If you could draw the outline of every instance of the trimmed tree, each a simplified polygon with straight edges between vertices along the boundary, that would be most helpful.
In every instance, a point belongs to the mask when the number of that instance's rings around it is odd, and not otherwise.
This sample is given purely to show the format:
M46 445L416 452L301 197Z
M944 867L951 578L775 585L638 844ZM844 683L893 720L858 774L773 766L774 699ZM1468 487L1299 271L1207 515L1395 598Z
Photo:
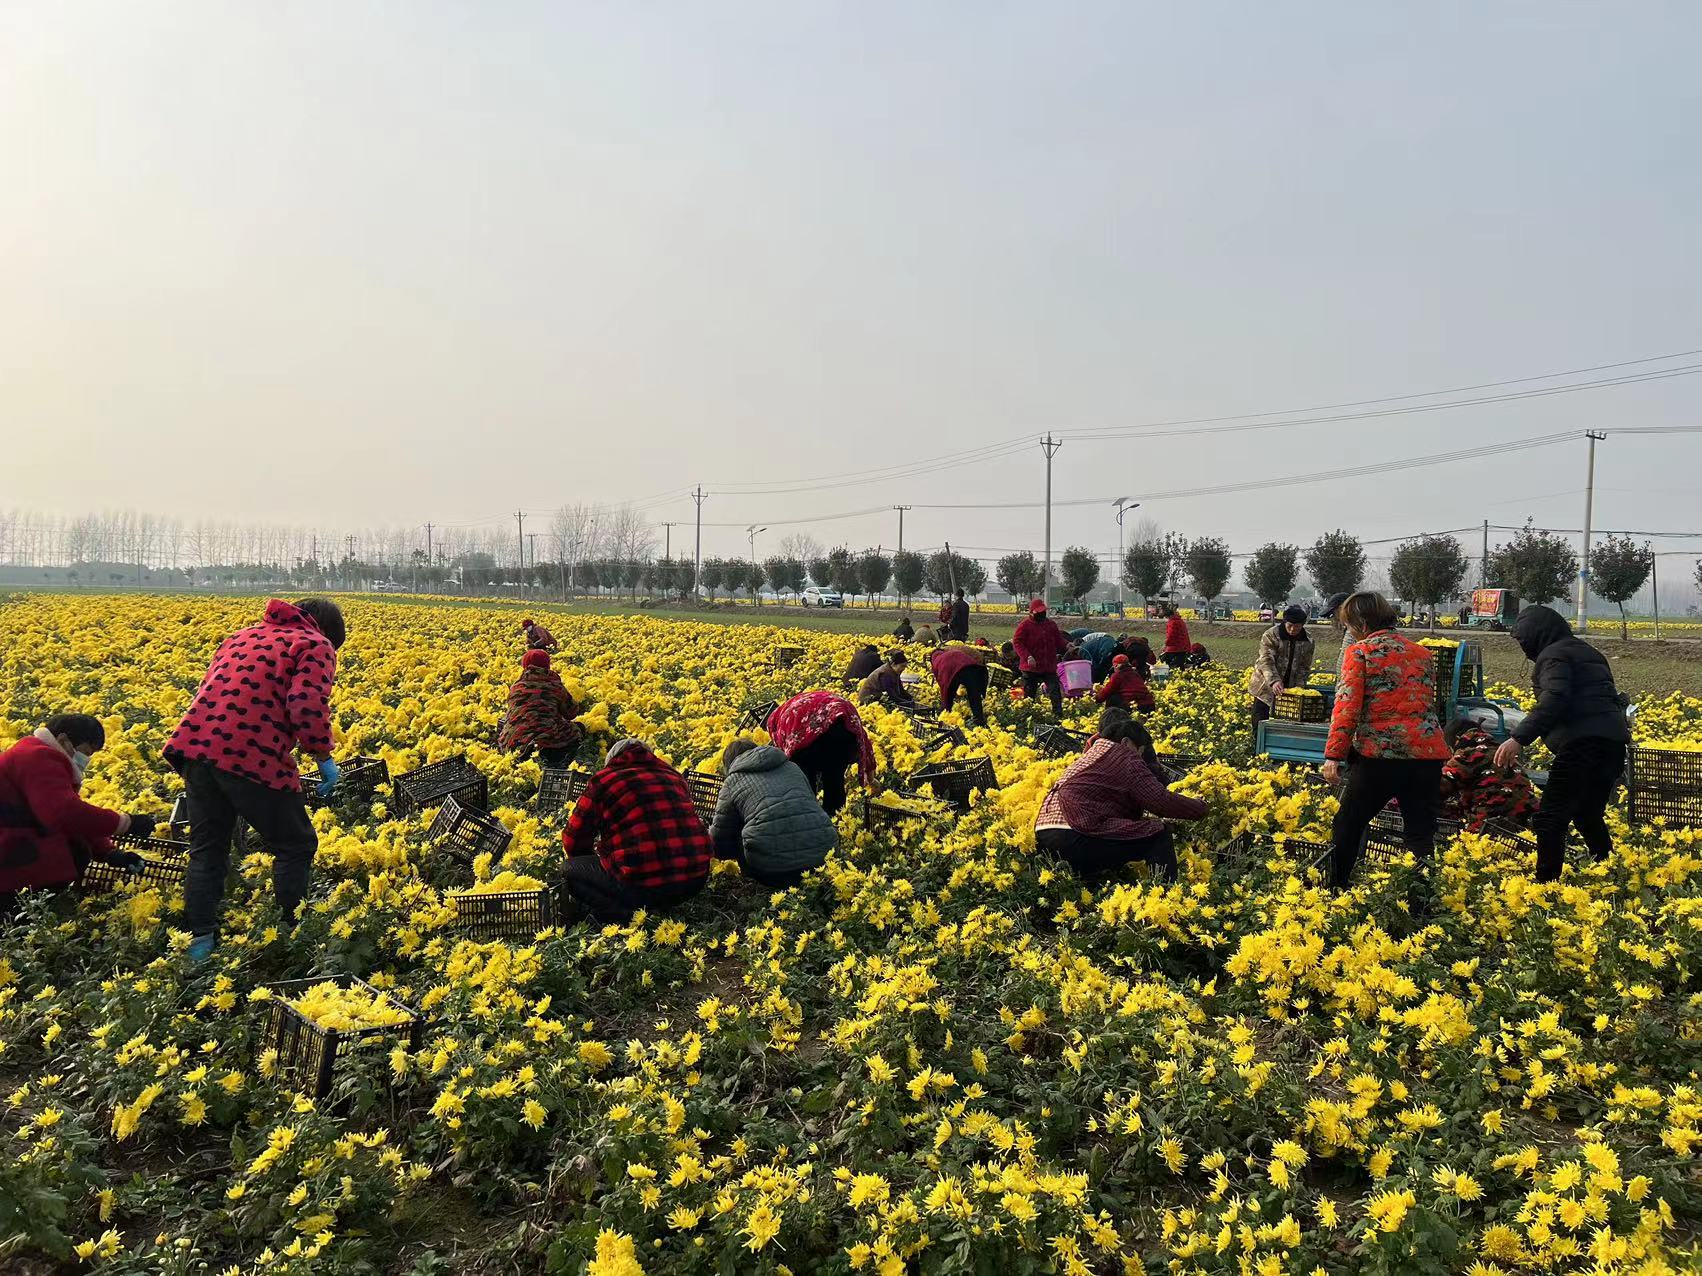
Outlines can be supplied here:
M999 560L995 569L995 581L1015 599L1030 598L1038 595L1042 586L1042 570L1032 552L1027 550L1006 555Z
M1610 534L1592 549L1590 564L1590 588L1597 595L1615 603L1621 613L1621 640L1628 638L1625 603L1641 589L1648 579L1655 563L1652 547L1647 541L1640 546L1629 537Z
M1558 536L1535 530L1530 519L1514 538L1490 554L1489 573L1498 586L1513 590L1522 603L1546 604L1567 595L1578 572L1578 558L1570 543Z
M1145 603L1163 592L1170 574L1170 545L1167 538L1156 537L1134 542L1126 548L1122 569L1122 581L1125 587L1137 593Z
M701 586L713 601L718 590L727 582L729 562L721 558L710 558L703 561L700 578Z
M894 554L892 562L893 587L906 604L923 588L926 576L926 559L913 551L901 550Z
M1204 538L1191 542L1187 547L1184 563L1189 579L1195 591L1209 604L1221 594L1231 574L1231 557L1227 544L1220 538Z
M869 604L873 606L875 596L886 590L892 578L892 560L876 549L867 549L858 559L858 574L864 592L869 598Z
M985 585L986 571L975 561L954 552L950 554L941 549L928 557L925 572L925 582L927 590L944 598L950 595L954 588L962 588L969 597L978 594Z
M1303 555L1308 576L1322 597L1326 598L1337 593L1352 593L1359 589L1365 573L1366 557L1359 539L1340 529L1322 535Z
M823 589L831 588L832 574L832 564L826 556L816 556L808 559L806 564L808 576L811 583L817 587Z
M1459 543L1451 536L1439 535L1422 537L1404 543L1396 550L1390 565L1390 582L1393 593L1415 606L1423 605L1430 610L1433 628L1435 608L1443 601L1456 597L1469 569L1469 561Z
M768 587L778 596L788 591L796 592L803 588L804 569L802 563L798 560L782 556L774 556L764 562L763 567Z
M725 560L722 566L722 583L730 595L746 587L749 567L745 559L736 557Z
M1289 599L1298 576L1298 547L1274 542L1259 547L1251 557L1245 570L1245 577L1249 590L1254 593L1262 604L1280 608Z
M857 559L847 547L843 546L828 551L828 577L832 588L847 597L853 597L860 592L860 581L857 568Z
M1085 611L1083 601L1098 583L1100 572L1100 566L1094 554L1085 547L1071 546L1064 550L1059 563L1062 585L1067 598Z

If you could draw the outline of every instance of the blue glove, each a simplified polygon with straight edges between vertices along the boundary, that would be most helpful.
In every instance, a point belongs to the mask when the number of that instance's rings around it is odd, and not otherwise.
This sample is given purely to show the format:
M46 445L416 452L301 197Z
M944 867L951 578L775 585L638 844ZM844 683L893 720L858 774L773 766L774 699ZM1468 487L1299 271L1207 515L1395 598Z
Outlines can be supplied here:
M331 794L340 778L340 771L332 757L327 756L319 762L319 772L320 778L317 788L318 795L323 798Z

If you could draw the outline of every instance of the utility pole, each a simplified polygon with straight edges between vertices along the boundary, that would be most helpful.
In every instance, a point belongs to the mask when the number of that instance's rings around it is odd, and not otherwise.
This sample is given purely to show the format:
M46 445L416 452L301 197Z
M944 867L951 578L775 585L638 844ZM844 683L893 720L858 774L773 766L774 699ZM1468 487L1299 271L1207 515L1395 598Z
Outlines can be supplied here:
M432 561L432 552L433 524L429 522L423 526L426 533L427 544L426 547L426 557L428 569Z
M664 559L671 561L671 530L674 524L670 522L663 522L665 533L665 546Z
M1124 541L1124 518L1127 510L1139 508L1139 502L1130 502L1129 498L1123 497L1114 502L1117 512L1116 516L1119 532L1119 548L1114 570L1117 575L1119 617L1125 616L1125 605L1123 573Z
M1654 623L1653 636L1655 641L1660 641L1660 618L1658 576L1658 565L1659 553L1651 553L1651 579L1653 590L1653 617Z
M526 534L530 543L531 563L531 570L534 574L537 566L536 553L536 541L538 533L535 532ZM522 581L523 585L530 586L530 577L528 576Z
M693 498L696 505L693 592L694 597L700 597L701 547L702 507L706 496L700 485L693 491Z
M1483 519L1482 535L1482 554L1480 562L1480 587L1489 588L1489 581L1487 568L1489 553L1489 522L1487 518Z
M523 511L516 510L515 515L517 522L517 542L518 546L520 574L524 577L525 569L525 562L524 521L525 515Z
M345 579L347 584L352 584L352 577L347 573L352 573L354 565L356 538L352 533L345 537L346 545L346 572Z
M1051 506L1052 484L1052 461L1055 454L1062 446L1062 440L1054 441L1049 432L1041 445L1046 459L1045 504L1045 541L1042 592L1042 600L1049 606L1051 551L1051 535L1052 515Z
M904 513L913 507L906 505L896 505L892 507L899 513L898 528L897 552L902 554L904 546Z
M1588 623L1586 611L1589 582L1589 563L1591 548L1593 509L1593 490L1596 442L1607 438L1605 433L1587 430L1588 452L1586 482L1586 497L1582 535L1582 554L1579 571L1575 631L1586 632Z

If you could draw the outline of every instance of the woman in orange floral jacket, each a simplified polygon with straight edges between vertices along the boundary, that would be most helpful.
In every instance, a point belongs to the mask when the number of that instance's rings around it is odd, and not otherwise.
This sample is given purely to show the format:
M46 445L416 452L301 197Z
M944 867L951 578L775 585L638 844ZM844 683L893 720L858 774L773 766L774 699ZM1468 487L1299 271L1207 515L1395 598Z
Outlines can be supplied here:
M1392 797L1399 801L1406 846L1422 861L1431 855L1436 831L1442 766L1449 753L1439 718L1433 659L1429 651L1394 631L1396 615L1388 601L1374 592L1353 593L1341 606L1340 615L1348 636L1325 754L1324 778L1334 784L1347 772L1333 829L1330 883L1335 888L1345 887L1361 854L1366 829Z

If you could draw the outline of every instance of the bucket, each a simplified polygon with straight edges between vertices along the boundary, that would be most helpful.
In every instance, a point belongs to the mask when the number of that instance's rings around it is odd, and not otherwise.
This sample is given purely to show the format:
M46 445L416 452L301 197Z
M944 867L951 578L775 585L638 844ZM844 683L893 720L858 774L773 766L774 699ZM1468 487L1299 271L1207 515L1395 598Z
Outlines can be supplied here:
M1062 661L1058 667L1060 681L1063 693L1067 697L1079 697L1092 690L1092 663L1086 660Z

